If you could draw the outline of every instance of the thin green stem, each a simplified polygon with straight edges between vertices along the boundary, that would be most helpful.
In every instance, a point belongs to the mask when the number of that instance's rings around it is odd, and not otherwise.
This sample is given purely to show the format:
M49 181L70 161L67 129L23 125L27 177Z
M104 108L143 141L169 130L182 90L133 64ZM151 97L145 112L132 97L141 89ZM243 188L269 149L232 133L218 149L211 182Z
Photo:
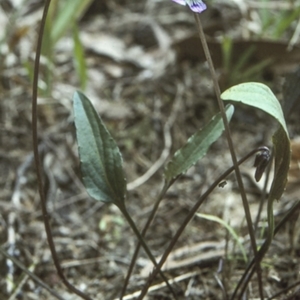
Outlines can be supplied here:
M235 172L237 180L241 195L246 218L248 230L250 236L251 244L255 256L256 258L257 251L255 235L253 228L253 224L250 211L242 179L240 171L237 163L237 159L230 131L229 124L227 119L223 101L221 99L221 93L215 70L213 63L202 26L201 21L199 14L194 13L195 19L197 24L199 35L203 48L209 67L211 74L217 100L223 121L227 140ZM263 300L262 284L260 266L257 262L257 274L259 286L260 296Z
M232 172L234 171L234 165L220 176L214 182L208 189L199 199L190 211L178 229L164 253L160 261L145 285L138 299L141 300L146 294L151 283L154 279L160 270L178 240L185 228L193 217L201 205L207 197L218 185L222 181ZM241 159L238 162L238 166L244 162L254 154L258 152L268 150L268 147L260 147L253 150Z
M137 228L129 213L128 212L125 207L119 207L119 208L123 214L127 221L137 237L141 245L144 249L150 259L156 268L157 268L158 264L155 259L145 241L142 235ZM176 300L177 298L177 297L166 277L163 272L159 269L158 269L161 276L165 282L169 289L173 295Z

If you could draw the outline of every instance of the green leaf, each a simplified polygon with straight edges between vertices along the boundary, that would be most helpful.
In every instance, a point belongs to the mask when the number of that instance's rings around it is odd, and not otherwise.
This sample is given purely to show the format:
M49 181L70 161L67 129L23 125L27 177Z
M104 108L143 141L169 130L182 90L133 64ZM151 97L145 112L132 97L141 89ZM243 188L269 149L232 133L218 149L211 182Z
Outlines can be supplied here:
M239 246L240 249L243 256L244 261L247 262L247 255L245 249L239 239L237 234L232 227L223 220L215 216L206 214L197 213L196 215L199 217L207 220L216 222L225 227L232 236Z
M65 34L67 30L71 28L75 20L77 20L83 15L85 11L88 7L91 4L92 0L64 0L66 1L61 1L60 6L60 8L57 16L53 21L53 25L51 33L51 37L53 44L56 44L59 39Z
M230 88L223 92L221 96L222 100L228 100L242 103L259 109L269 114L279 122L280 126L273 136L274 153L275 161L275 173L271 188L269 195L269 199L273 201L275 199L279 200L284 191L287 180L290 160L290 141L282 109L280 104L271 90L266 85L259 83L250 82L237 85Z
M113 203L119 207L124 207L125 196L126 192L126 181L124 175L122 164L122 158L118 147L95 110L89 99L83 94L79 92L75 92L73 99L76 132L81 165L81 170L83 181L89 195L93 198L104 202Z
M269 199L275 199L279 200L284 191L286 186L290 162L291 151L290 146L290 141L288 136L282 126L275 133L272 138L274 147L275 171L274 177L269 195Z
M73 31L73 38L74 46L73 50L74 56L74 60L75 68L80 80L81 85L81 89L85 89L87 81L87 74L85 56L84 50L80 40L78 26L74 22Z
M206 154L209 147L219 138L222 133L224 129L223 121L220 112L202 129L198 130L195 134L190 137L185 145L175 153L173 158L167 165L164 174L168 183L174 178L185 172L194 164ZM225 109L228 120L230 120L232 116L235 108L231 105L227 105Z

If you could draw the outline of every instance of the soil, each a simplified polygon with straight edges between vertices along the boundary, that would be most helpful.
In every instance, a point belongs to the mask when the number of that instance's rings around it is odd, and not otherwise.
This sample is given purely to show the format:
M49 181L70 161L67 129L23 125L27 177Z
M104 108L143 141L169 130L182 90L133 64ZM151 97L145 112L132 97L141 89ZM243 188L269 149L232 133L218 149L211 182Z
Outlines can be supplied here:
M83 47L88 80L84 89L84 75L80 76L77 68L79 61L73 51L73 31L68 29L53 47L51 57L41 57L38 105L38 144L43 173L43 192L46 196L48 213L53 239L61 267L68 281L93 299L118 299L138 240L118 208L90 198L82 184L73 115L72 98L75 90L82 90L91 100L122 153L128 188L126 206L138 229L142 229L162 188L164 167L176 151L185 144L188 138L207 123L219 111L209 70L199 46L194 18L190 10L171 1L114 1L95 2L78 20L79 37ZM67 289L58 275L50 252L45 231L33 155L31 103L32 97L32 76L37 36L43 5L16 4L5 0L0 7L0 26L6 30L1 36L0 49L0 227L0 299L41 300L58 298L4 256L3 251L13 256L63 299L81 299ZM291 97L285 98L284 83L288 88L298 75L299 50L296 44L290 53L286 49L295 30L295 23L291 24L279 39L271 41L264 37L258 38L259 19L253 19L253 14L258 14L259 8L244 1L246 12L232 1L208 1L208 8L201 16L222 90L240 82L261 81L269 86L281 102L288 101L289 112L286 116L292 142L293 153L287 188L281 199L274 206L275 224L279 223L292 206L299 200L300 162L299 90L296 83ZM253 257L239 188L233 173L210 194L197 212L220 218L234 229L241 247L222 223L196 215L185 229L170 255L163 270L167 277L174 280L172 287L178 299L229 299L247 266L241 251L243 248L249 260ZM233 164L225 134L210 147L207 154L176 181L166 193L145 239L157 261L194 204L215 180ZM270 298L280 292L274 299L299 299L299 283L300 245L297 209L278 231L267 254L260 265L264 297ZM238 159L258 146L272 147L272 136L278 126L265 113L235 104L235 114L230 124L231 134ZM261 245L266 235L266 201L269 188L264 192L265 173L259 183L254 180L254 156L240 167L253 220L256 220L261 204L262 208L256 231L257 246ZM142 249L123 299L136 299L152 271L152 263ZM172 299L172 294L158 275L151 284L147 299ZM228 66L222 56L222 36L231 39L235 49ZM257 275L253 275L244 299L259 299ZM255 39L259 50L254 50L241 68L236 67ZM269 57L273 59L254 72L246 72ZM148 170L157 165L152 176Z

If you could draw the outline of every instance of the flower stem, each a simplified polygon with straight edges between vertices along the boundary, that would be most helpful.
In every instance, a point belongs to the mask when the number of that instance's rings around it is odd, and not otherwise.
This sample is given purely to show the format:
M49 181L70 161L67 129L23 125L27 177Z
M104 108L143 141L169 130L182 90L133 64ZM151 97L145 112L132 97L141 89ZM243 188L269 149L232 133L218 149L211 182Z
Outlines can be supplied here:
M237 159L233 143L231 136L229 125L226 115L223 102L221 99L221 93L216 74L212 59L210 53L206 40L201 21L199 14L193 13L197 24L199 36L202 44L203 48L209 67L213 82L215 92L217 99L218 104L224 124L225 132L233 164L238 184L240 191L244 209L252 248L256 258L257 250L255 236L253 228L251 215L245 191L240 171L237 163ZM257 273L259 285L260 294L262 299L262 285L260 267L259 260L256 265L257 269Z

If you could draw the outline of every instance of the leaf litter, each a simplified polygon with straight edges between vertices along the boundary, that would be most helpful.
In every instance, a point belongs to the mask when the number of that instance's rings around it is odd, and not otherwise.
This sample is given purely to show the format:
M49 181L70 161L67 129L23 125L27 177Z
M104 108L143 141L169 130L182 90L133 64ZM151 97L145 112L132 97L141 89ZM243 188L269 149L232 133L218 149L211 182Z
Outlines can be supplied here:
M79 26L81 40L85 51L88 74L88 83L85 93L91 98L121 150L129 183L142 176L161 155L164 150L164 126L174 109L173 102L177 96L180 109L170 129L171 139L170 153L174 153L196 130L204 125L217 110L206 65L199 58L184 52L188 44L187 37L194 34L194 25L189 11L166 1L152 2L145 6L133 0L122 4L112 0L105 10L91 14L88 10ZM73 64L71 35L67 33L55 46L51 69L54 74L49 96L42 92L47 83L46 70L49 66L47 60L42 60L39 106L40 153L43 163L48 203L55 244L66 275L75 285L88 293L94 299L113 299L118 297L136 241L128 226L114 207L93 202L87 195L80 180L78 155L76 149L71 100L74 92L81 85ZM32 65L36 39L36 27L41 14L40 8L32 6L25 13L25 3L9 7L0 6L1 28L6 28L1 37L0 106L0 186L0 230L1 246L8 251L14 249L15 256L29 268L34 261L36 275L61 294L66 299L77 299L65 290L56 274L45 238L32 158L30 104L31 96L30 65ZM196 218L186 230L170 258L172 266L168 272L169 277L178 278L179 296L186 299L202 296L207 299L219 299L221 291L214 277L221 257L225 255L222 246L226 238L226 230L219 225ZM147 240L154 253L159 257L191 206L212 181L231 164L225 139L221 138L211 148L206 157L188 171L169 191L147 236ZM289 227L279 232L266 258L271 266L263 271L267 290L273 293L298 280L295 266L298 262L299 240L296 220L291 220ZM236 38L250 37L253 29L242 10L226 0L221 4L214 4L202 15L207 21L205 27L212 44L219 43L220 34L229 34ZM215 215L230 223L239 234L244 246L248 243L240 200L234 176L229 176L225 188L217 188L199 212ZM269 144L273 124L254 111L238 108L233 118L232 130L239 157L246 151L262 144ZM162 167L142 185L130 191L128 197L128 209L141 229L150 211L151 206L159 191L163 170ZM21 271L16 267L7 267L5 258L1 256L0 298L8 299L15 288L9 285L8 274L20 289L18 297L22 299L53 299L50 295L29 278L23 283L17 283ZM299 162L298 151L299 121L291 118L288 125L293 141L294 154L288 187L282 199L275 206L276 222L298 197L299 187ZM297 46L288 57L288 66L274 63L268 83L276 93L280 92L278 82L282 83L285 70L298 67ZM127 293L138 291L145 281L140 273L150 264L142 252ZM236 260L228 260L224 270L231 267L229 291L239 277L241 263L235 244L229 244L230 255L235 255ZM253 181L244 176L252 213L256 214L260 199L260 189L253 189ZM168 299L168 291L161 286L148 295L153 299L160 297ZM220 54L216 53L217 67L222 72ZM272 43L262 41L263 45L272 53ZM244 166L252 169L253 161L248 161ZM279 42L288 46L288 40L284 38ZM193 42L189 48L199 49ZM244 43L251 44L252 40L246 39ZM245 6L249 11L257 8ZM254 284L253 296L257 292ZM238 25L243 21L244 27ZM187 251L185 246L193 250Z

